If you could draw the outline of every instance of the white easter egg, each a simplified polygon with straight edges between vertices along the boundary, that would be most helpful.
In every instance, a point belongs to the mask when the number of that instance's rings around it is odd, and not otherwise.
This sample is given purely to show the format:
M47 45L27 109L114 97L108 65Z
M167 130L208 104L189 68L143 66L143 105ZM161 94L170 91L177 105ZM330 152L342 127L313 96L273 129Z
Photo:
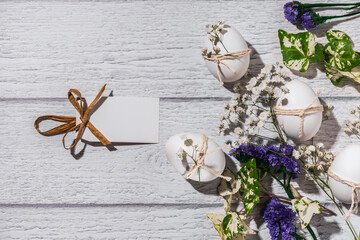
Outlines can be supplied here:
M198 155L199 151L201 148L203 140L203 136L201 134L187 133L182 133L173 136L169 138L166 144L166 154L168 159L176 169L179 172L183 175L194 166L194 161L191 157L189 157L193 155L194 148L193 146L197 145L197 153L193 157L195 160ZM204 162L205 165L220 174L224 171L225 165L226 164L224 152L222 150L218 150L205 157ZM200 181L205 182L213 180L218 177L208 172L205 168L200 168L200 171L196 171L190 176L190 180L199 181L199 173L200 175ZM207 153L220 146L210 139L208 139L208 144ZM189 154L190 156L187 155L183 157L179 157L179 153L183 150Z
M319 112L305 115L303 125L303 133L302 137L299 137L299 131L301 120L299 116L291 115L285 115L277 114L277 119L280 126L283 130L287 136L294 140L301 141L305 141L310 139L316 135L321 126L322 120L322 113L320 110ZM284 86L289 89L289 92L280 97L276 103L276 107L283 109L299 109L308 107L313 101L316 95L312 88L302 81L298 80L293 80ZM317 106L321 105L319 99L317 99L312 106Z
M250 61L250 54L240 58L227 60L222 61L234 70L233 72L223 64L219 64L221 77L223 82L232 82L236 81L240 79L244 76L248 69ZM224 45L223 46L220 42L216 44L220 49L220 54L225 54L227 52L224 47L225 46L228 52L234 52L248 49L248 45L242 36L235 28L228 25L224 25L223 35L220 37ZM206 66L212 75L219 80L216 68L216 64L212 61L207 60L205 59ZM207 36L205 43L205 46L209 51L213 49L212 43Z
M337 155L331 165L331 170L337 175L343 179L348 180L355 182L360 182L360 145L354 145L350 145L345 148L339 153ZM351 204L352 200L352 194L351 187L334 179L331 177L329 177L329 184L336 198L342 202L347 204Z

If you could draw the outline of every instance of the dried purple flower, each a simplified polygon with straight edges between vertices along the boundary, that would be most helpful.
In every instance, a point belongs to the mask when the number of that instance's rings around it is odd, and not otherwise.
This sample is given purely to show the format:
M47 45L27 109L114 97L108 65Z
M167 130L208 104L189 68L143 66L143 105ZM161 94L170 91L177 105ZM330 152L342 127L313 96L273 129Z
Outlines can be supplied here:
M299 4L298 4L294 2L289 2L285 4L283 8L284 10L284 15L287 20L294 24L298 21L297 20L299 13L299 9L298 11Z
M260 160L264 163L269 167L282 166L290 173L296 174L300 173L300 167L296 161L292 156L293 147L289 145L284 145L279 147L272 145L264 145L262 146L241 144L238 148L233 148L235 149L230 150L229 155L236 157L240 160L242 153Z
M279 202L275 198L271 198L268 202L262 216L264 220L267 224L268 229L269 229L272 240L277 240L280 235L282 240L293 240L297 239L293 235L297 231L292 223L295 219L296 213L289 208Z
M304 28L309 29L316 29L318 26L314 21L313 17L315 13L314 12L314 11L310 9L306 11L301 15L301 24Z

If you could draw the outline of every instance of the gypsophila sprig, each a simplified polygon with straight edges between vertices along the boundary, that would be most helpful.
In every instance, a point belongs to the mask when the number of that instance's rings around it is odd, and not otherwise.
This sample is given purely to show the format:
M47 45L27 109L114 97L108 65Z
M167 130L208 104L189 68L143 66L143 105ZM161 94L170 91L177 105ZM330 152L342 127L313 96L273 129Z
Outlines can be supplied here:
M278 65L267 65L262 69L257 77L252 77L244 87L239 84L234 86L234 91L235 93L230 102L225 106L223 111L220 115L220 123L217 130L217 133L226 135L233 132L240 138L239 143L247 143L250 137L260 137L263 130L272 132L278 134L282 137L280 130L276 125L276 117L272 111L272 107L283 93L287 93L289 90L284 87L285 83L288 79L282 67Z
M300 145L297 150L293 150L293 157L301 162L306 170L306 178L311 179L311 175L315 175L318 177L324 178L327 182L327 171L335 157L336 153L329 151L325 149L323 143L317 143L319 144L306 146L304 145Z
M349 135L354 135L360 138L360 105L357 106L357 107L351 110L350 109L350 113L353 117L353 119L349 121L346 121L344 132Z
M201 51L202 55L210 58L213 55L219 55L221 50L218 44L221 44L227 53L229 52L223 43L222 40L223 35L225 30L224 29L224 22L221 21L217 24L206 25L206 30L209 39L212 44L212 49L204 48Z

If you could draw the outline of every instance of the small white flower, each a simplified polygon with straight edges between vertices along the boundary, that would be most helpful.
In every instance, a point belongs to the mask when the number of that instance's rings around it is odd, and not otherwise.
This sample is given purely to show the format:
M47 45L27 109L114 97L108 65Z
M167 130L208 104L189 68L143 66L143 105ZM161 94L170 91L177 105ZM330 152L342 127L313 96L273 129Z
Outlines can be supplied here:
M213 42L215 39L216 38L212 35L209 35L208 37L211 42Z
M213 49L216 53L219 53L220 52L220 48L218 46L214 46Z
M257 80L254 76L253 78L251 78L248 84L248 85L252 87L256 85L258 80L258 78Z
M284 71L280 71L280 76L283 78L287 78L288 77L286 73Z
M277 75L276 75L272 77L271 80L271 81L276 83L281 82L281 78Z
M270 116L271 115L269 111L264 112L260 113L259 118L259 119L263 121L267 120Z
M317 149L316 148L314 145L310 145L306 148L308 149L312 152L313 152Z
M205 47L206 48L202 48L201 51L202 55L206 55L207 54L207 50L209 50Z
M288 88L284 86L282 86L281 89L283 93L289 93L290 92Z
M356 109L351 109L350 112L351 114L355 114L356 113Z
M280 90L282 89L277 88L273 90L274 96L276 98L280 98L283 94L284 93Z
M319 150L320 149L324 147L324 144L322 143L317 143L316 146Z
M229 104L230 107L237 106L238 105L238 101L233 99L233 100L230 101Z
M257 124L258 128L259 126L260 128L264 126L266 124L262 121L259 121Z
M239 101L241 99L241 95L237 93L236 93L232 96L232 100Z
M296 150L293 151L293 156L295 159L299 159L300 157L300 152Z
M251 97L252 101L255 102L259 99L260 95L256 94L253 94Z
M317 153L318 157L321 158L324 156L324 153L320 151L320 152Z
M258 86L259 90L260 91L264 91L266 89L267 85L268 84L264 81Z
M242 144L246 144L250 141L249 140L247 137L244 137L240 138L239 142Z
M231 122L236 123L238 122L238 115L235 113L231 113L229 119Z
M251 125L253 121L249 118L246 119L244 124L248 126L250 126Z
M244 102L248 100L249 96L248 94L244 94L242 97L242 101Z
M212 31L212 29L211 28L207 28L206 31L209 35Z
M234 130L234 133L238 135L242 134L243 132L241 128L240 127L236 127Z
M312 151L307 148L304 153L306 154L304 155L310 156L312 153Z

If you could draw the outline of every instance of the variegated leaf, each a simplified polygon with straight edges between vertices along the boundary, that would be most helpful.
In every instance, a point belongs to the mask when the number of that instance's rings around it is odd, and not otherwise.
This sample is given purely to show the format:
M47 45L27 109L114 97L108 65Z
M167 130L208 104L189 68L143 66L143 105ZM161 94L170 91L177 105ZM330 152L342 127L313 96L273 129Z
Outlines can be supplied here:
M338 85L343 78L349 78L354 80L355 81L360 83L360 64L349 71L341 71L338 69L330 65L329 63L325 62L324 63L324 64L326 72L326 76L331 80L334 85Z
M328 31L327 36L329 43L326 44L324 48L325 58L325 62L336 68L341 71L349 71L360 64L360 55L353 50L351 42L349 37L344 33L340 31Z
M280 29L278 33L284 65L290 69L302 72L304 72L309 68L310 62L318 62L322 59L323 55L320 45L316 43L314 35L309 32L303 32L295 34L289 33L285 31Z
M333 41L342 40L349 40L350 42L350 39L348 35L341 31L337 30L331 30L327 31L326 35L329 42Z
M238 173L240 177L242 186L241 187L241 194L243 198L245 211L247 217L249 214L255 206L259 201L259 195L261 190L258 181L258 176L256 166L256 160L257 159L253 158L252 159L245 163Z
M301 224L301 229L304 229L309 223L311 219L314 214L318 214L322 212L322 209L318 201L311 201L306 197L304 197L300 199L292 199L291 201L293 210L298 212L300 218Z
M218 186L217 190L219 194L219 195L224 197L227 196L232 195L238 192L241 186L241 181L230 169L226 168L225 169L223 173L224 176L231 177L231 181L229 181L229 182L224 179L221 179L221 181L219 185Z
M207 214L207 217L213 222L214 226L214 227L218 232L221 238L221 239L226 240L241 239L245 239L245 236L249 234L255 234L255 233L244 221L244 216L239 214L236 212L231 212L228 214Z

